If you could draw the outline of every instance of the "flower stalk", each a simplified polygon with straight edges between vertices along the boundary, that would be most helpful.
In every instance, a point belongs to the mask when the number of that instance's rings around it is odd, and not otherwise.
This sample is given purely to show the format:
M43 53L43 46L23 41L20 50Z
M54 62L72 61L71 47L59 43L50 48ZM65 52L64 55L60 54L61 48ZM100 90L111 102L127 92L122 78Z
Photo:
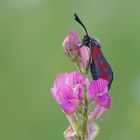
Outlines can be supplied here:
M87 132L87 128L88 114L88 102L86 94L86 92L84 92L84 105L85 105L83 117L83 137L84 139L83 140L86 138Z
M52 94L54 98L58 103L62 110L66 116L69 122L69 126L64 132L64 136L66 140L94 140L97 135L98 134L100 129L98 125L97 124L97 120L99 120L110 107L111 105L112 99L108 92L108 84L109 84L107 80L100 78L96 80L89 81L87 77L91 61L91 54L89 48L85 46L81 46L80 40L76 32L72 31L65 39L63 43L63 47L65 54L69 57L71 61L75 62L79 69L79 71L74 71L69 73L67 72L58 75L54 81L54 85L51 89Z

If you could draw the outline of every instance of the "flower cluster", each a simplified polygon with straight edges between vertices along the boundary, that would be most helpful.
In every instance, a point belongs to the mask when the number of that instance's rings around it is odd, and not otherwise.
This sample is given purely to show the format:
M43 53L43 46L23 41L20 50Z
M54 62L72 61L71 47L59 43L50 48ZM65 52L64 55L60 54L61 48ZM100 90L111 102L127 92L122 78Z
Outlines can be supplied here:
M58 103L63 111L66 115L69 121L70 125L66 130L64 134L66 140L93 140L99 132L99 128L96 122L96 120L100 119L106 111L110 108L112 100L111 97L108 92L108 83L109 82L104 79L100 79L91 81L86 77L86 72L87 74L90 64L90 52L88 47L84 46L80 47L81 43L79 38L76 32L72 31L66 38L63 43L64 52L72 61L76 62L78 66L80 71L68 72L61 74L59 74L56 78L54 82L54 86L51 88L51 92L54 98Z
M57 76L54 82L54 86L51 90L53 96L57 101L60 105L62 109L63 109L65 113L70 115L73 114L79 105L83 98L83 86L84 86L86 82L86 78L79 72L75 72L61 74Z

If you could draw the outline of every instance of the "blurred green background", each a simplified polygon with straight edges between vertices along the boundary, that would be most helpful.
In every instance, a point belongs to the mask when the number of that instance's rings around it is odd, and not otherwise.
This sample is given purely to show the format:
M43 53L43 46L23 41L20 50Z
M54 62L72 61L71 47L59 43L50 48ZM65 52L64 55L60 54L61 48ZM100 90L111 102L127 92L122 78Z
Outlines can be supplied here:
M140 36L140 0L85 0L29 0L0 0L0 140L64 140L62 133L67 128L68 123L64 115L56 102L52 97L50 93L50 89L53 85L53 81L57 74L67 71L72 71L76 69L64 54L61 46L65 37L72 29L78 32L81 38L84 34L83 29L74 20L73 13L77 12L88 28L90 35L95 36L101 40L104 45L102 50L114 70L115 79L110 92L113 98L113 104L111 109L106 115L104 121L99 122L101 129L99 134L95 140L140 140Z

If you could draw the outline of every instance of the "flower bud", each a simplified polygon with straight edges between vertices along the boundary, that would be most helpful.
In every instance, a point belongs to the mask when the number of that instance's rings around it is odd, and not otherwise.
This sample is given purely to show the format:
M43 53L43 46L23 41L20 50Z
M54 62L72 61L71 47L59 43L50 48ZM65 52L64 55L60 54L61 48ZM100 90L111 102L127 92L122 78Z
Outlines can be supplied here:
M65 54L69 57L70 57L71 60L76 62L78 65L81 72L85 74L87 73L90 65L90 60L91 56L90 52L90 48L89 48L86 46L82 46L80 42L80 40L77 33L73 31L70 32L70 33L65 39L63 43L63 47Z
M72 31L71 31L67 37L65 39L63 43L63 48L66 55L72 59L70 60L74 60L73 61L77 59L78 55L78 44L80 44L80 40L76 32Z
M90 64L90 60L91 56L90 52L90 48L87 47L87 46L83 46L78 49L78 54L79 58L78 56L78 61L79 65L78 63L80 69L82 73L86 74L88 71Z

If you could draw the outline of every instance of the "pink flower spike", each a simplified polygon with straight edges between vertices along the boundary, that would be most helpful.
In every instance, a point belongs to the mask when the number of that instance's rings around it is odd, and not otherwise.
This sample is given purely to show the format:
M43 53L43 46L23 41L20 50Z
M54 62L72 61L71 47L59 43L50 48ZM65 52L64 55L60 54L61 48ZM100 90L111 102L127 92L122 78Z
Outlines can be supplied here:
M103 79L99 79L95 81L94 79L87 87L88 93L88 97L90 101L94 101L98 104L106 108L110 108L111 102L111 98L109 94L108 93L108 81L107 81Z

